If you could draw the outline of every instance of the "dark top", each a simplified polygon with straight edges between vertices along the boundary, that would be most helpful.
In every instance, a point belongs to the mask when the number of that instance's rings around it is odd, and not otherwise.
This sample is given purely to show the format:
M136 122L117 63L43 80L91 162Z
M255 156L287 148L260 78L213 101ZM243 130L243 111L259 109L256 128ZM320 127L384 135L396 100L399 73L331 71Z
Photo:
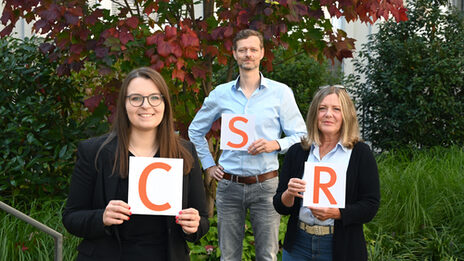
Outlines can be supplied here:
M372 153L369 148L365 143L359 142L353 148L347 171L346 182L346 200L344 209L340 209L342 219L334 221L333 250L333 260L338 261L354 261L367 260L367 250L363 232L363 224L369 222L376 214L379 206L380 198L380 192L379 179L376 161ZM282 203L281 198L283 192L287 189L290 178L302 178L304 171L304 166L309 154L309 150L304 150L299 142L292 146L285 155L285 159L279 177L279 184L275 195L272 201L277 212L283 215L290 215L284 242L284 249L291 251L298 227L299 213L300 207L302 202L302 198L295 198L293 207L287 207Z
M154 260L189 260L189 251L186 241L194 242L199 240L209 230L208 211L198 158L192 143L182 140L182 144L193 156L195 162L189 174L183 176L183 182L182 209L193 207L198 210L201 218L197 233L187 235L183 232L181 226L176 224L174 216L164 216L165 225L163 229L166 233L164 242L166 257L154 256L145 252L137 251L137 247L147 248L145 239L133 245L132 241L134 234L128 233L124 226L116 225L105 227L103 223L103 212L109 201L115 199L119 199L123 188L118 171L112 175L112 171L117 142L116 138L102 148L98 157L96 155L98 150L107 136L107 135L79 142L76 165L72 176L68 198L63 212L62 220L65 227L70 233L83 239L78 248L78 255L77 260L124 260L129 253L132 260L146 260L150 258ZM159 225L143 218L140 223L133 222L132 231L141 231L149 227L153 233L157 233L153 227ZM159 247L155 246L157 241L148 239L154 248ZM123 248L131 252L122 251ZM161 219L154 222L163 222ZM132 221L136 217L130 217ZM158 252L155 248L154 252Z
M119 225L119 230L122 243L121 252L122 250L122 260L134 260L130 257L137 256L140 258L140 254L145 254L146 258L145 260L166 260L166 252L167 230L166 221L167 217L162 215L140 215L134 214L130 216L130 220L124 222L123 224ZM130 177L123 179L119 179L118 187L116 195L116 198L128 203L128 182ZM154 157L160 157L159 152ZM129 152L129 157L134 155Z

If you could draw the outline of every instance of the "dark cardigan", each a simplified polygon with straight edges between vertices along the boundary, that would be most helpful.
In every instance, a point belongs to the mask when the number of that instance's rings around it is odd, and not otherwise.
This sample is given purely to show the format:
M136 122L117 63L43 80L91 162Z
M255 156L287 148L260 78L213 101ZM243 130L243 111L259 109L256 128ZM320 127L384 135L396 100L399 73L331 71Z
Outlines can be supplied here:
M363 232L363 224L368 222L373 219L377 212L380 200L380 189L378 172L375 159L369 148L365 143L359 142L353 148L347 171L346 188L346 203L344 209L340 209L341 215L341 219L334 222L333 249L333 260L338 261L352 261L367 260L367 250ZM299 142L292 146L286 154L279 178L279 185L276 194L273 199L273 203L277 212L283 215L290 215L285 236L284 247L287 251L291 251L295 237L298 228L299 212L301 204L301 198L295 198L293 207L287 207L282 203L281 198L283 192L287 189L288 183L291 178L302 178L304 171L304 166L309 154L309 150L304 150Z
M97 160L97 170L95 166L96 153L108 135L99 137L83 141L78 145L77 159L73 173L67 202L62 215L62 220L65 227L70 233L83 239L78 248L79 254L77 260L119 260L121 243L117 224L107 228L103 224L103 212L109 201L116 198L119 175L117 171L112 175L112 171L117 142L115 138L102 148ZM209 229L208 213L200 168L196 152L192 143L182 140L182 144L190 151L194 159L194 164L189 174L183 176L183 186L182 205L183 209L191 207L198 210L201 218L197 233L187 235L182 231L181 227L175 223L175 217L171 216L167 217L168 260L189 260L189 250L185 240L193 242L199 240ZM133 260L138 260L136 256Z

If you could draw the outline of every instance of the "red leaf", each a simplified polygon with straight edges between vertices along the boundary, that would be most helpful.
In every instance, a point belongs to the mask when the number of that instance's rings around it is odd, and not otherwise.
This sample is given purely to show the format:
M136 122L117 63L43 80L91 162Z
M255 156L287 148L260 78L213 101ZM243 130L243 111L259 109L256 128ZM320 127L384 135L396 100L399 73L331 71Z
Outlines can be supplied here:
M206 80L206 75L207 71L205 67L200 65L196 65L191 68L192 73L195 78L201 78Z
M214 29L213 29L211 33L212 40L217 40L222 39L222 31L225 29L221 27L219 27Z
M6 8L3 11L2 17L1 17L0 21L1 21L3 25L7 24L9 20L14 20L13 13L11 9L11 8L4 7ZM14 22L13 24L15 24Z
M101 9L96 9L96 10L92 12L89 16L85 16L84 18L84 22L87 24L91 25L95 25L95 24L98 20L98 18L103 16L103 13Z
M186 74L185 71L181 70L179 70L176 68L175 67L172 73L172 79L174 80L176 78L180 80L182 82L183 82Z
M163 57L167 57L171 52L170 44L168 42L164 41L159 41L157 47L157 53Z
M92 97L91 97L85 100L84 101L84 106L88 108L90 112L95 112L93 111L97 108L101 101L103 97L102 95L97 95Z
M164 67L164 62L160 60L157 60L156 63L151 65L150 67L157 71L161 71Z
M183 33L181 37L181 43L184 48L191 46L194 47L199 47L200 43L198 37L193 33Z
M168 40L172 38L176 38L177 36L177 29L176 27L166 26L165 29L165 33L166 37L164 37Z
M158 4L155 2L151 2L153 3L148 4L145 8L143 12L148 15L152 14L153 12L153 11L157 12L159 7Z
M186 58L197 59L198 57L199 48L195 47L189 47L184 49L184 53Z
M84 47L83 45L79 44L72 44L70 48L70 52L75 54L79 54L78 55L83 51Z
M177 57L181 57L182 55L182 49L179 44L175 43L171 43L171 52Z
M80 31L79 32L79 38L83 41L85 41L87 38L90 32L88 31L90 30L85 29Z
M56 21L59 15L58 6L55 4L51 4L48 8L38 13L39 15L40 16L47 21L52 21L50 22Z
M224 42L224 47L227 49L225 50L232 51L232 49L233 43L231 39L226 39Z
M150 56L151 61L149 62L152 64L153 64L160 60L159 54L158 56L157 54L155 55Z
M194 84L195 82L195 80L191 74L190 73L186 75L185 78L186 83L187 81L188 86L190 86ZM199 91L198 89L198 92L194 90L197 94Z
M217 57L218 61L219 64L226 65L227 63L227 57L223 55L220 53L219 53Z
M232 36L233 34L233 27L230 25L226 27L223 35L227 38Z
M176 64L176 68L179 70L183 67L185 63L183 59L182 58L178 58Z
M175 56L169 55L166 59L165 57L165 62L166 66L168 66L177 62L177 58Z
M154 48L150 48L145 51L145 56L150 57L154 54L155 51Z
M125 45L126 44L130 41L133 41L134 39L133 35L128 31L126 30L122 31L121 31L119 35L119 39L121 42L121 43Z
M342 14L336 6L332 5L328 8L328 9L331 16L337 16L335 17L339 18L343 15Z
M401 21L407 21L408 19L407 13L407 9L403 7L402 6L399 10L399 21L397 19L397 22Z
M152 35L146 38L146 44L149 45L153 45L157 43L159 37L156 35Z
M207 45L206 52L212 56L217 56L218 52L219 52L217 47L215 46L208 46Z
M125 22L125 23L128 27L129 25L129 28L136 29L138 25L139 21L138 17L132 17L128 18Z
M0 32L0 37L4 37L11 34L12 31L14 27L15 23L11 23L2 30Z
M83 16L82 8L78 6L76 6L72 8L68 8L67 11L69 13L75 16Z
M320 0L320 5L323 6L327 6L332 4L335 0Z
M248 13L247 15L247 11L243 10L241 11L240 11L238 16L237 19L237 25L244 25L248 24L249 18Z

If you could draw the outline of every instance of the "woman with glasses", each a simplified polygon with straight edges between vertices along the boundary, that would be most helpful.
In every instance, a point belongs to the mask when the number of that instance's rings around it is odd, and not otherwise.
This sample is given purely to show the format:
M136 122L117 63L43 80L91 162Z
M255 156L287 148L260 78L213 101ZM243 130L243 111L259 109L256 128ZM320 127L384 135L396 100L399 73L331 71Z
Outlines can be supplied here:
M185 240L193 242L199 240L209 230L208 212L205 199L205 194L196 152L193 145L189 142L180 138L175 132L170 98L167 85L160 74L149 68L139 68L129 73L120 90L115 121L109 134L81 142L78 147L77 159L71 181L68 199L63 212L63 224L70 233L83 239L78 248L78 260L189 260L189 250ZM129 156L144 157L183 158L182 211L176 216L132 215L128 200Z
M314 97L308 112L306 122L308 135L299 143L292 146L286 154L279 178L279 183L277 191L273 199L275 209L282 215L290 215L283 247L283 261L298 260L341 260L352 261L367 260L367 251L363 231L363 224L367 223L376 215L379 205L380 197L379 180L376 162L372 153L367 145L361 141L355 107L344 87L339 85L321 87ZM346 183L345 208L307 207L302 205L303 197L312 191L305 191L306 183L303 179L305 162L310 162L316 164L335 163L342 169L346 169Z

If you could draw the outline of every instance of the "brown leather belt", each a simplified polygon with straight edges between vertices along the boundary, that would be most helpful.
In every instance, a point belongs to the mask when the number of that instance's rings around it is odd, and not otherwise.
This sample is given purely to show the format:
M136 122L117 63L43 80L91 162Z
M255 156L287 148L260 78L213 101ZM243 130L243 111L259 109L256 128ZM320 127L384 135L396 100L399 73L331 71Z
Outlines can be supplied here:
M311 225L307 224L301 221L299 221L299 227L304 231L309 234L320 236L332 234L334 233L334 228L333 226L329 226Z
M276 170L258 175L252 176L247 176L245 177L227 173L224 173L223 178L224 179L239 183L248 184L253 184L258 182L262 182L269 179L276 177L278 174L277 170Z

